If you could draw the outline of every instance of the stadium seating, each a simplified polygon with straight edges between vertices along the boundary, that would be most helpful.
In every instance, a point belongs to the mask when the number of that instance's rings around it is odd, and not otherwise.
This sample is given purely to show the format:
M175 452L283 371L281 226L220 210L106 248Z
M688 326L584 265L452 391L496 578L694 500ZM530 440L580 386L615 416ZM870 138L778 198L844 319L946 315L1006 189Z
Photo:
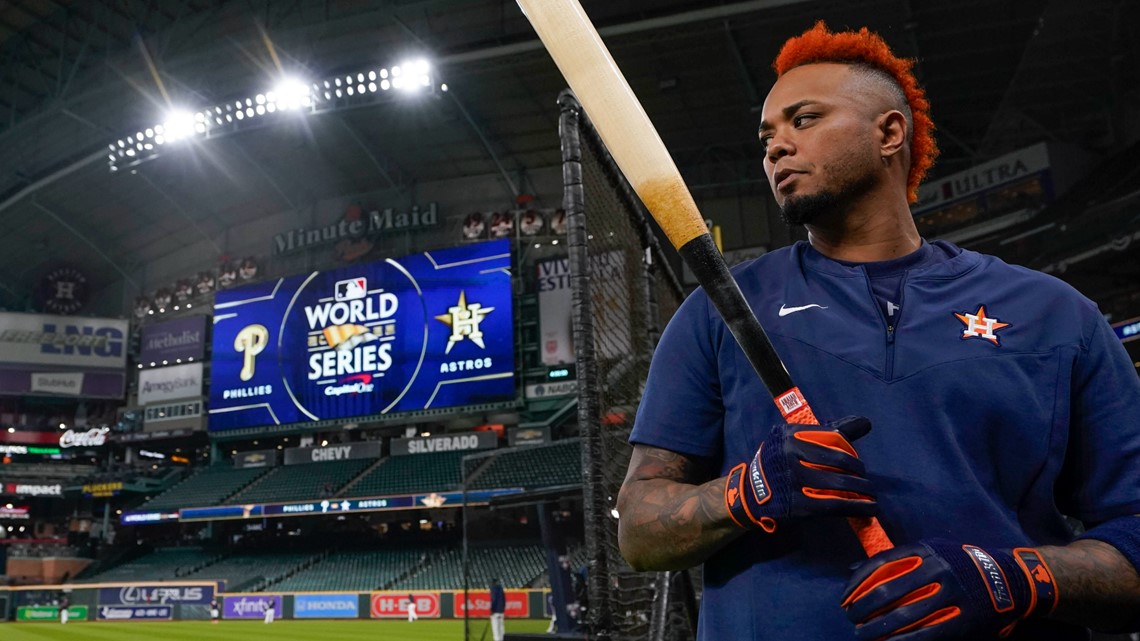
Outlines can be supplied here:
M424 552L418 549L400 549L394 550L353 551L334 552L313 565L277 583L270 585L265 589L275 591L363 591L383 589L416 566Z
M83 580L83 582L150 581L172 580L190 573L214 561L220 556L195 547L185 548L160 548L148 554Z
M369 466L375 463L375 459L354 459L333 462L278 466L274 468L264 477L244 490L229 498L225 503L232 504L308 500L331 498L344 485L359 475Z
M581 444L579 439L570 439L549 445L514 448L496 453L485 468L478 472L471 484L471 489L524 488L526 489L582 484Z
M183 576L186 580L225 580L227 591L255 591L264 584L279 580L315 560L316 553L280 553L276 554L242 554L234 555Z
M142 510L170 510L186 507L207 506L216 505L226 498L248 485L267 471L263 468L234 468L223 465L202 468L198 473L189 477L138 508Z
M475 547L468 549L470 569L467 586L483 588L490 585L491 578L498 578L506 588L526 588L540 578L545 569L545 556L541 545L516 545L495 547ZM405 578L397 581L388 588L394 590L437 589L464 589L462 550L450 549L432 558L424 567Z
M343 496L348 497L376 496L437 491L449 491L459 489L460 481L460 462L463 456L470 453L461 451L434 454L394 456L387 459L350 488Z

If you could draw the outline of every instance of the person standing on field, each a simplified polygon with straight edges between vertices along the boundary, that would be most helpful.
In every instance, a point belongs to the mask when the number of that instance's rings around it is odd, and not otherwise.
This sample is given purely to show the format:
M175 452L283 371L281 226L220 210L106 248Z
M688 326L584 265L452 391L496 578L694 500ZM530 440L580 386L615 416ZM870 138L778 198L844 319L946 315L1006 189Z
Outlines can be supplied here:
M504 622L506 602L504 589L496 577L492 582L490 589L490 619L493 641L503 641L505 630L505 620Z
M408 616L407 621L412 622L418 620L417 607L415 597L413 594L409 594L407 598L407 610Z

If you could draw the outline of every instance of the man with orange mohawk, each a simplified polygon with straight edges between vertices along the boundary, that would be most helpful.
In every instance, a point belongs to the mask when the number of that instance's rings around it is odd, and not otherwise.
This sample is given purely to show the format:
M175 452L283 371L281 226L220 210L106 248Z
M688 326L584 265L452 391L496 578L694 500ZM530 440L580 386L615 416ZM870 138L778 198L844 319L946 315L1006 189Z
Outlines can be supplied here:
M878 35L863 31L832 33L821 23L785 44L775 63L778 79L766 99L759 130L765 171L785 220L806 226L810 239L736 268L736 280L820 418L848 417L818 425L785 425L734 339L700 289L687 299L666 330L656 351L633 432L634 454L618 500L620 549L635 569L679 569L705 563L699 639L969 641L1003 638L1040 641L1088 639L1088 628L1110 631L1140 630L1140 382L1126 353L1094 305L1059 280L919 235L908 207L937 154L929 106L907 60L896 57ZM877 516L896 546L867 559L843 517ZM1080 519L1089 529L1076 537L1065 516Z

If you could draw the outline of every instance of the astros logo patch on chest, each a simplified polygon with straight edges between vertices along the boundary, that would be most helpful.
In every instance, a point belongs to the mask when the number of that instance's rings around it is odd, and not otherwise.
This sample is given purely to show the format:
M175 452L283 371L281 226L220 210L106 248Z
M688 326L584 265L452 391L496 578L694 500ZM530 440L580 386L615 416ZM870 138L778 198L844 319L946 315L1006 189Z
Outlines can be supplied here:
M1000 346L999 338L996 333L1001 330L1013 326L1009 323L1000 322L998 318L987 316L985 305L980 305L976 313L965 312L959 313L954 311L954 316L965 325L961 338L964 340L972 338L978 338L986 340L997 346Z

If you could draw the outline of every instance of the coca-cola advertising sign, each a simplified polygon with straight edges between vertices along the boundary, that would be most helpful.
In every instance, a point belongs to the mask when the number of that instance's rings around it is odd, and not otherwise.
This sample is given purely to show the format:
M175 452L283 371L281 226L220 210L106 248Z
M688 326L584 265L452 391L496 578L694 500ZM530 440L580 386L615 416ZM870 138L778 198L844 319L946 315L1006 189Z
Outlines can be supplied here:
M110 432L110 427L103 427L95 428L85 431L68 430L59 438L59 444L61 448L77 447L99 447L104 445Z
M505 591L506 605L504 614L508 618L528 618L530 614L528 593L521 591ZM469 608L468 614L473 617L490 617L490 591L469 591L467 597L467 601ZM454 610L453 615L457 618L464 618L464 601L462 592L456 592L453 606Z
M411 594L393 593L372 593L370 603L371 618L407 618L409 595L415 599L416 614L421 618L439 618L441 614L440 598L439 593L434 592L428 593L416 592Z

